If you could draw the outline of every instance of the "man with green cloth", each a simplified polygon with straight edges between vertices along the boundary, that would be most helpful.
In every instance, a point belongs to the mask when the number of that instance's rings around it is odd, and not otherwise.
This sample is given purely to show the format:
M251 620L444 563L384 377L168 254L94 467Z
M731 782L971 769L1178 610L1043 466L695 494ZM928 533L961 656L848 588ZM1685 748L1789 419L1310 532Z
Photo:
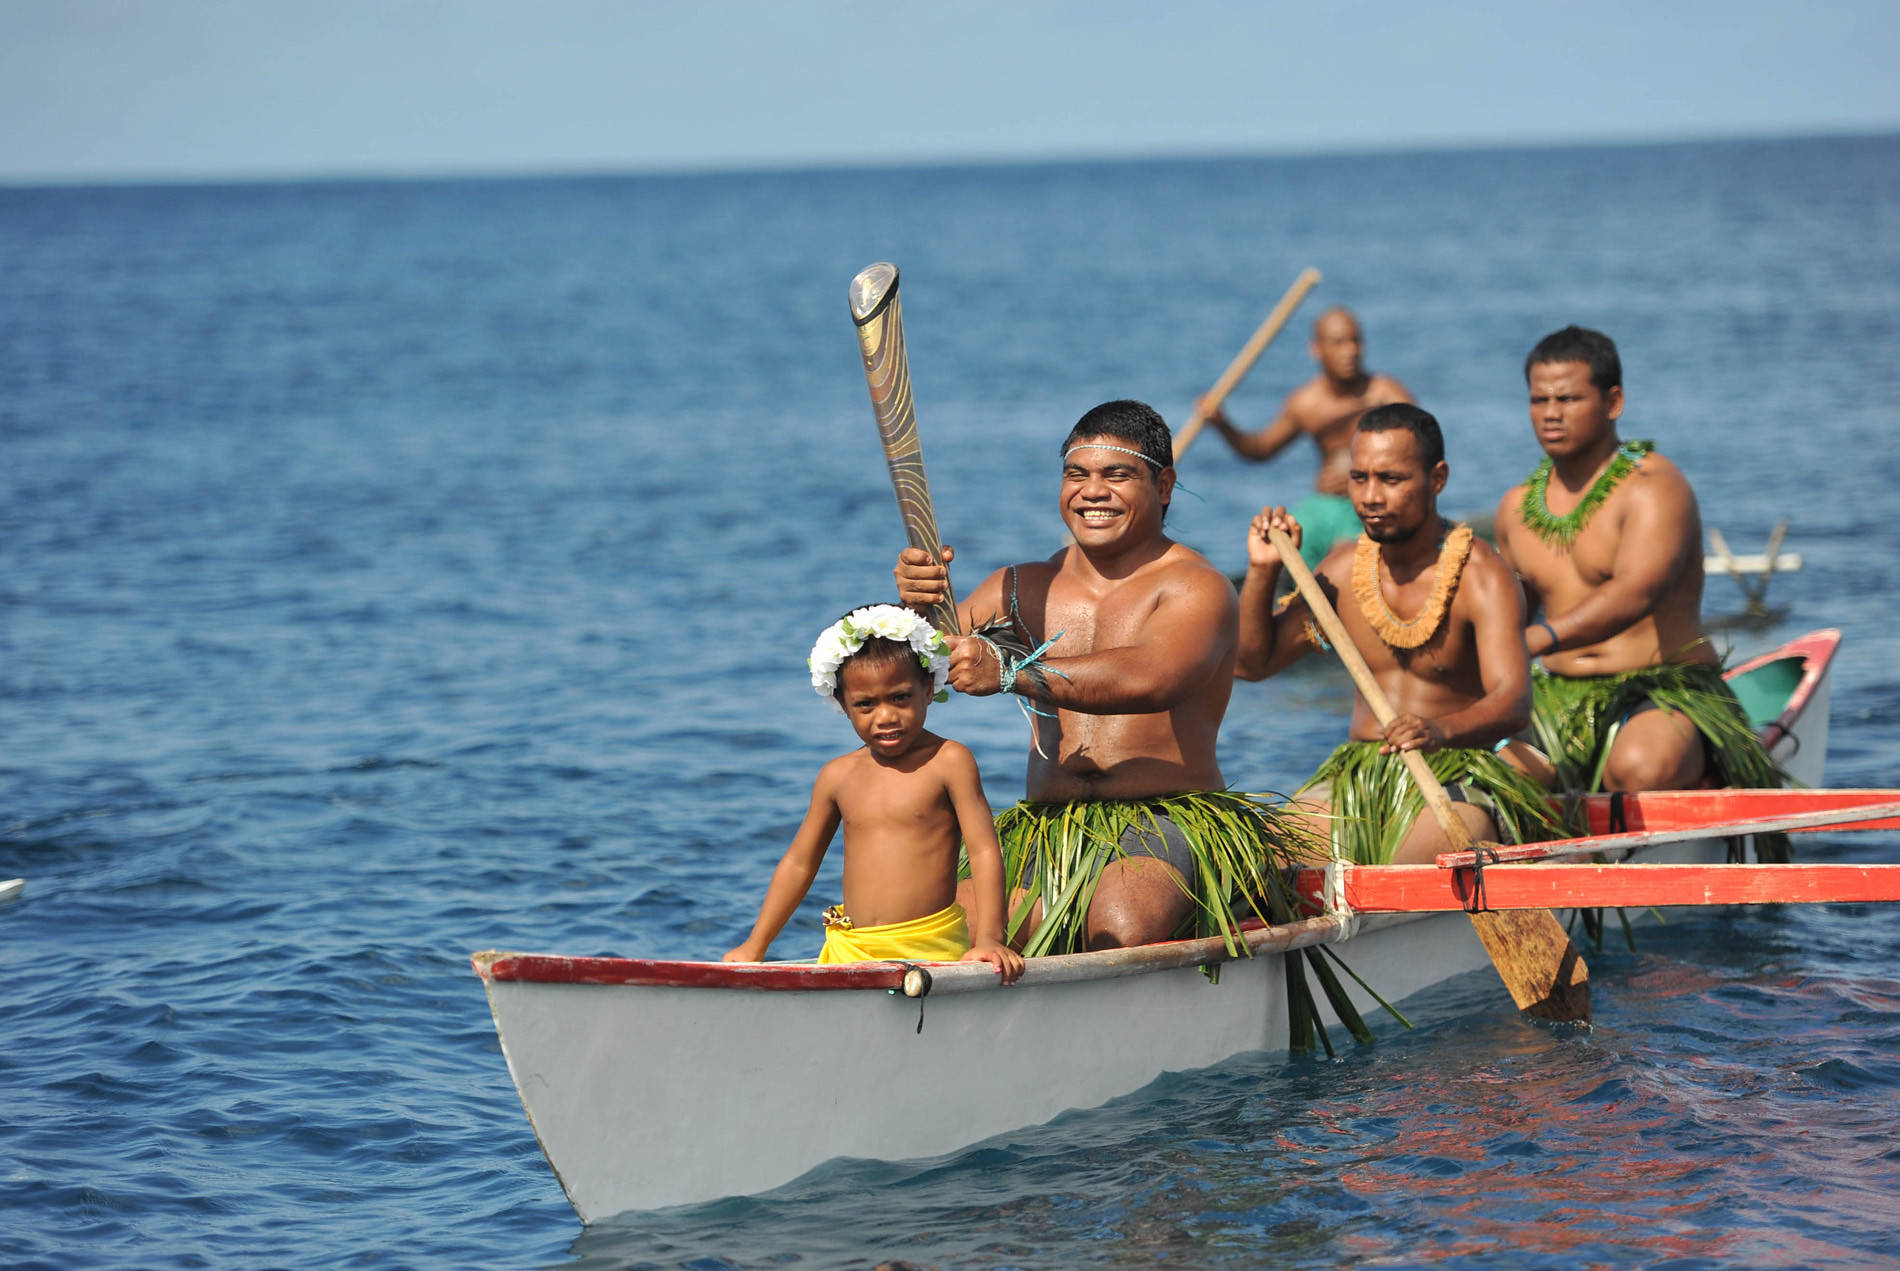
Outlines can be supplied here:
M1781 785L1779 774L1720 674L1719 659L1700 623L1703 574L1702 532L1696 498L1683 473L1648 441L1624 441L1617 430L1625 402L1619 354L1609 336L1573 325L1543 338L1525 361L1531 422L1546 458L1526 481L1504 494L1495 519L1499 551L1520 575L1541 615L1524 629L1527 650L1544 663L1534 680L1534 747L1519 741L1508 752L1521 767L1557 789L1626 791L1690 788L1707 783L1751 787ZM1779 854L1780 844L1757 842L1757 853Z
M1529 666L1521 635L1524 611L1521 590L1508 565L1467 526L1447 524L1436 507L1449 475L1441 432L1434 416L1406 402L1365 411L1351 437L1347 478L1362 536L1327 552L1314 576L1397 715L1382 727L1363 696L1356 699L1348 737L1296 796L1340 855L1363 864L1426 863L1452 846L1403 764L1403 751L1420 750L1473 840L1524 842L1562 837L1547 791L1494 753L1497 745L1527 724L1530 710ZM1267 532L1279 528L1299 546L1304 527L1282 507L1267 507L1254 518L1247 537L1249 566L1241 591L1236 676L1253 681L1273 675L1325 644L1302 594L1273 603L1283 563Z
M1364 340L1357 320L1349 309L1335 306L1315 320L1309 350L1321 372L1289 393L1276 417L1258 431L1244 433L1236 428L1218 407L1207 418L1239 456L1256 463L1274 457L1302 435L1312 439L1321 457L1313 491L1290 510L1304 531L1300 555L1313 570L1337 542L1357 538L1361 528L1348 496L1346 472L1349 444L1356 421L1367 409L1393 403L1408 403L1414 400L1405 386L1390 376L1369 372L1363 364Z

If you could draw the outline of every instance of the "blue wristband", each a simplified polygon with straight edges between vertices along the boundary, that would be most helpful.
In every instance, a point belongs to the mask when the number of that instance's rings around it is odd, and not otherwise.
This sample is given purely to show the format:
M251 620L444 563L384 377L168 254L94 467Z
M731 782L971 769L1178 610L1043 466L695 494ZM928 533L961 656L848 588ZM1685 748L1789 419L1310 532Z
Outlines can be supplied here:
M1534 625L1540 626L1550 635L1551 645L1543 652L1548 653L1555 650L1560 641L1557 633L1547 620L1539 619Z

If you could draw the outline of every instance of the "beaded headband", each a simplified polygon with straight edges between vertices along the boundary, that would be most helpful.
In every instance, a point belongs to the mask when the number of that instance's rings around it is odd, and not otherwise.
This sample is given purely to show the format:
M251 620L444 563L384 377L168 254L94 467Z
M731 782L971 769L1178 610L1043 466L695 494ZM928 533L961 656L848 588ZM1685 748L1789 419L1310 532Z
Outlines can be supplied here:
M1142 459L1159 471L1165 466L1159 463L1145 453L1131 448L1100 443L1082 442L1070 447L1062 456L1065 464L1070 454L1079 449L1101 449L1131 455Z

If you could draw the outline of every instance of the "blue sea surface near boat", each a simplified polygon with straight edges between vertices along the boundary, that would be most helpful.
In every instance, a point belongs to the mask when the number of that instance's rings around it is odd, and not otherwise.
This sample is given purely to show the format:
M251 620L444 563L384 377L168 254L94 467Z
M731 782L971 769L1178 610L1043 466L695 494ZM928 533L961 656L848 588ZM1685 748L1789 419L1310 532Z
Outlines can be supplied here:
M1861 1266L1882 1259L1900 1186L1900 915L1872 905L1695 913L1591 955L1595 1028L1557 1030L1518 1018L1489 972L1468 976L1338 1059L1248 1055L930 1162L835 1161L773 1192L580 1226L523 1118L467 951L496 947L646 957L715 957L742 936L822 762L854 740L805 683L810 640L846 607L887 597L899 530L845 304L846 283L873 259L901 265L914 387L938 515L966 589L992 566L1056 549L1056 445L1076 415L1108 396L1143 397L1178 421L1302 266L1326 279L1229 405L1242 424L1261 421L1308 368L1302 330L1325 303L1351 304L1365 324L1370 364L1401 377L1447 428L1451 512L1482 514L1539 456L1523 409L1522 356L1539 335L1573 320L1611 332L1625 355L1625 436L1654 437L1696 483L1705 522L1751 552L1784 515L1804 569L1772 583L1779 624L1723 635L1738 659L1820 626L1837 627L1828 784L1900 786L1900 539L1888 509L1900 479L1900 137L1537 151L553 180L0 190L0 722L0 879L28 880L0 917L11 977L0 1071L0 1260L11 1266L822 1266L1053 1267L1628 1264ZM1319 664L1236 692L1221 746L1226 776L1245 788L1292 788L1341 736L1350 682ZM1233 569L1249 513L1308 485L1308 456L1244 467L1208 437L1185 460L1170 530ZM930 722L973 747L996 805L1020 797L1025 730L1009 702L952 700ZM1803 836L1803 859L1900 860L1900 835ZM836 854L774 954L807 956L838 880ZM1050 1082L1089 1056L1050 1054L1044 1068L971 1079ZM1709 579L1709 615L1741 607L1732 581Z

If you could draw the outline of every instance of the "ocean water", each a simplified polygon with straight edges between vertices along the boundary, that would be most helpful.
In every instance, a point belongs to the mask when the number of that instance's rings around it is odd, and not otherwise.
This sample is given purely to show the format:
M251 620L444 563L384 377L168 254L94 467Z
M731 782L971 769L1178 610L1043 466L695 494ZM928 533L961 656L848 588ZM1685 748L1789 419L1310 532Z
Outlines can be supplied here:
M1257 423L1309 369L1299 329L1327 302L1360 312L1373 366L1401 377L1448 430L1451 512L1482 513L1534 463L1520 361L1540 334L1574 320L1614 334L1626 360L1626 436L1654 436L1696 482L1707 522L1755 552L1781 517L1805 568L1772 584L1773 620L1724 630L1738 656L1823 625L1841 628L1827 773L1832 784L1900 786L1900 538L1891 509L1900 474L1900 137L1388 156L549 180L0 190L0 877L25 876L25 898L0 909L7 1039L0 1046L0 1261L16 1267L868 1267L897 1258L925 1267L1863 1265L1886 1259L1900 1178L1900 917L1873 905L1699 913L1592 957L1598 1024L1586 1033L1522 1021L1487 976L1466 977L1336 1060L1250 1056L927 1163L836 1162L774 1193L580 1227L532 1138L466 956L480 948L712 958L742 937L821 763L854 740L804 683L809 642L840 610L888 595L898 529L845 302L851 275L880 258L900 264L916 398L939 516L963 580L1058 547L1055 445L1079 413L1106 397L1140 396L1179 420L1303 266L1326 280L1230 405ZM1319 664L1235 693L1221 758L1238 786L1290 789L1341 736L1349 682ZM1250 511L1308 485L1309 455L1246 467L1209 436L1184 460L1172 531L1234 569ZM934 709L931 724L975 749L994 804L1020 797L1025 728L1009 702L957 700ZM1890 835L1804 839L1809 859L1895 859ZM776 953L808 954L836 860ZM1733 616L1740 588L1711 579L1709 616Z

